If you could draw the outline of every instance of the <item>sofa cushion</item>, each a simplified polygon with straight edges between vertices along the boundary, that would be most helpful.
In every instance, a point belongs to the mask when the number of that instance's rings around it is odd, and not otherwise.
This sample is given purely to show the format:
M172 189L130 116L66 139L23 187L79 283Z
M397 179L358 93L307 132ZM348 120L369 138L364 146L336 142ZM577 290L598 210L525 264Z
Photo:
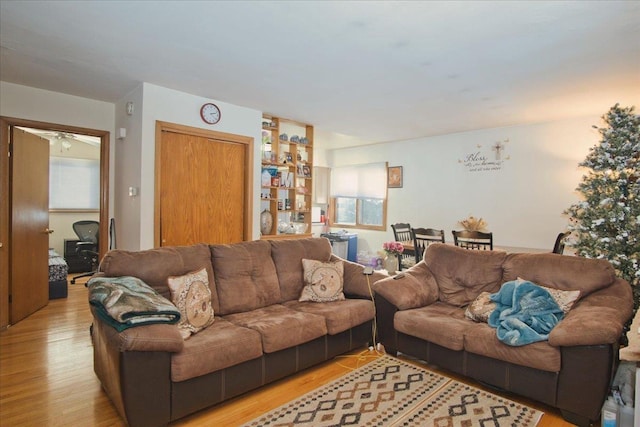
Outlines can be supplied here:
M552 330L549 336L549 343L554 346L570 346L610 344L618 342L625 323L632 315L633 303L632 288L625 280L617 279L612 285L595 292L580 300L558 325Z
M298 311L320 315L325 318L328 332L331 336L337 334L364 323L373 319L375 314L374 305L371 300L359 299L346 299L348 300L330 302L319 304L311 302L306 302L290 301L283 303L285 307Z
M343 291L346 297L360 297L371 298L374 283L389 276L381 271L373 271L373 273L369 275L364 275L364 266L341 258L332 253L330 260L333 261L341 260L343 262L344 270L344 282Z
M345 296L343 292L344 272L343 261L325 262L314 260L302 259L305 285L302 290L299 301L326 302L344 300Z
M483 323L471 323L472 327L465 329L464 345L464 349L469 352L519 365L551 372L556 372L560 371L561 365L561 356L560 349L552 346L546 341L542 341L529 344L525 346L515 347L510 346L503 343L498 340L495 329Z
M262 339L262 348L265 353L271 353L305 343L327 334L325 318L314 314L297 311L278 304L250 311L228 315L225 319L237 325L258 331Z
M180 320L177 325L184 340L194 334L209 326L214 322L214 312L211 305L211 293L209 287L206 269L203 268L198 271L181 276L172 276L168 278L168 285L170 289L172 302L174 303L180 312Z
M238 243L231 245L211 245L212 263L215 271L216 285L220 307L216 312L222 315L248 311L280 302L281 296L275 265L271 257L271 247L268 241L252 241Z
M515 280L519 277L547 287L565 290L579 290L582 297L612 284L616 278L614 269L608 261L553 254L541 254L515 253L508 255L503 265L504 271L502 281L508 281Z
M304 238L304 239L270 240L271 252L277 273L282 300L278 302L296 300L300 297L304 283L302 260L303 258L325 262L329 261L331 257L331 246L327 238Z
M434 304L419 308L406 310L397 312L394 317L394 327L397 331L429 341L452 350L462 350L464 346L464 334L467 329L475 324L464 317L464 310L460 308L441 302L432 303Z
M463 249L449 245L436 243L429 245L425 253L424 260L436 279L439 289L439 300L460 307L468 305L482 292L496 292L500 287L502 276L502 265L506 257L506 252L496 251L482 251Z
M405 271L400 275L385 278L376 282L374 288L376 294L380 295L400 310L423 307L437 301L439 292L437 283L433 275L424 262L420 262L410 269Z
M184 342L183 350L177 353L172 354L171 361L171 379L175 382L186 380L213 372L259 357L263 354L260 334L253 330L235 325L218 316L213 324Z
M131 276L138 277L167 299L171 298L167 280L168 276L180 276L204 267L207 271L210 289L212 294L212 306L216 313L219 309L216 286L211 261L211 254L207 245L203 244L188 246L168 247L139 251L112 250L106 254L100 264L99 270L109 277Z

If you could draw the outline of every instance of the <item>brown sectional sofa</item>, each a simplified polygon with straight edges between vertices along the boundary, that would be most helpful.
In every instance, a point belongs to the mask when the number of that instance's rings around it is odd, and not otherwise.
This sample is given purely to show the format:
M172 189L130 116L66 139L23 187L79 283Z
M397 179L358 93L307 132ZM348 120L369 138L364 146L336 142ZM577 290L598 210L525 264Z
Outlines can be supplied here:
M164 425L185 416L354 349L363 347L371 342L374 306L370 298L370 289L362 266L344 260L344 290L347 300L321 303L298 301L303 285L302 258L324 261L335 260L329 241L323 238L245 242L229 245L197 245L182 247L168 247L136 252L117 250L109 252L101 262L98 275L107 277L136 276L170 300L167 277L181 275L207 267L215 319L212 325L183 341L175 324L155 324L135 327L118 332L99 318L93 308L92 340L94 347L94 369L104 388L120 414L130 426L153 426ZM369 279L371 284L385 276L375 272Z
M619 339L625 323L632 315L632 296L629 284L615 276L613 268L607 261L552 254L509 254L498 251L471 251L443 244L432 244L428 248L422 261L405 272L402 278L386 278L374 284L379 339L390 354L401 352L492 386L536 400L559 409L566 420L579 425L588 425L598 417L616 366ZM465 309L482 291L497 292L502 284L520 277L551 288L581 291L580 299L551 332L548 340L517 347L506 345L497 339L496 330L485 323L472 321L465 317Z

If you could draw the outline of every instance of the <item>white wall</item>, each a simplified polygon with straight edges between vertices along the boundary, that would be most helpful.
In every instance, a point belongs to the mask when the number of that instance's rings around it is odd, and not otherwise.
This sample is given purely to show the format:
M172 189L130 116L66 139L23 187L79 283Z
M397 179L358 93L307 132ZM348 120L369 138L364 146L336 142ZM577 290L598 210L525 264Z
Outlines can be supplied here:
M114 150L113 132L115 120L115 104L19 85L0 81L0 116L32 120L54 124L74 126L110 132L110 182L110 187L113 188ZM55 230L57 226L60 233L52 237L55 241L62 240L67 237L68 230L64 231L63 223L70 218L58 221L59 218L53 218L53 223L49 225ZM114 202L113 191L109 197L109 216L113 216ZM62 251L57 242L55 246ZM71 237L75 236L72 232Z
M591 125L602 125L600 117L591 116L554 122L483 130L345 149L332 150L330 157L331 166L387 161L390 166L403 166L404 187L388 189L388 223L409 222L415 227L431 227L445 230L447 241L452 241L451 230L462 228L456 222L471 215L485 219L489 230L493 232L495 245L527 248L552 249L556 235L566 227L568 219L561 213L579 198L575 190L584 172L578 166L593 145L599 140L599 134ZM480 152L488 157L496 154L491 148L497 142L506 140L501 170L472 172L460 162L470 153ZM359 236L359 250L379 251L383 242L392 240L392 231L389 226L386 232L356 230Z
M129 186L140 190L141 184L141 163L142 119L143 95L143 85L139 85L125 97L116 103L116 129L126 128L126 137L115 141L115 169L117 173L114 179L114 185L111 191L115 201L115 209L114 213L116 236L116 248L123 249L136 250L140 248L140 230L143 219L141 215L141 196L133 197L128 196ZM134 110L131 116L126 114L126 102L133 102ZM145 221L153 223L153 216Z
M415 226L437 227L445 230L450 241L452 229L458 229L457 221L469 215L481 216L487 221L498 245L549 249L556 235L568 222L561 212L577 199L575 189L583 173L577 166L585 157L590 147L598 141L598 133L591 125L601 125L600 117L590 116L570 120L485 130L345 149L322 151L322 139L316 137L314 159L317 166L331 166L386 161L392 166L404 166L404 186L400 189L389 189L388 223L409 221ZM107 103L0 81L0 115L109 131L111 135L110 184L110 216L115 216L118 248L134 250L153 247L155 122L158 120L253 137L256 142L254 146L254 198L253 238L259 238L259 189L261 112L148 84L141 85L116 104ZM481 144L486 152L493 143L509 139L504 154L512 156L499 172L469 172L458 161ZM387 232L366 232L358 229L360 249L378 251L383 242L392 239L390 227ZM199 109L202 103L214 101L222 109L222 120L216 126L207 126L200 120ZM126 140L114 140L114 130L121 127L128 129ZM136 109L131 117L125 114L126 101L133 101ZM130 199L127 192L130 185L139 188L139 196Z
M142 85L116 104L116 128L127 127L127 139L117 142L119 153L116 157L116 170L124 172L122 176L117 178L114 194L118 208L118 213L116 217L117 243L118 248L131 250L146 249L154 246L154 222L155 152L155 138L156 120L251 137L254 139L253 193L254 207L254 215L252 219L252 239L259 239L259 207L260 169L261 111L242 107L169 89L144 82ZM206 102L214 102L221 109L221 121L215 125L207 125L201 120L199 112L201 105ZM125 109L127 100L135 103L135 110L133 116L126 116ZM128 197L128 189L131 185L139 188L138 196L134 198Z

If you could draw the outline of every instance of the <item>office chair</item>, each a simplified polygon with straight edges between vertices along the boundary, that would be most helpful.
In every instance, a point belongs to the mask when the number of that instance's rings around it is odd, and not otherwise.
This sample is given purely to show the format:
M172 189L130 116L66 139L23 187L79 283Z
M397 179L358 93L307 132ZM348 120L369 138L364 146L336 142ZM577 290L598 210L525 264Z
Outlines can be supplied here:
M80 241L76 243L76 252L80 258L91 264L91 271L73 277L70 284L75 284L76 279L91 276L97 272L99 254L98 250L99 234L99 222L90 220L82 220L75 222L72 226L74 231L77 235Z
M493 250L493 236L491 232L486 233L478 231L471 231L464 230L460 231L452 231L454 239L455 246L466 249L481 250Z
M556 239L552 253L561 254L563 254L567 237L572 233L570 231L562 233L559 233Z
M424 253L429 244L436 242L441 243L445 243L444 231L430 228L411 228L411 232L413 237L415 256L416 263L420 262L423 259Z

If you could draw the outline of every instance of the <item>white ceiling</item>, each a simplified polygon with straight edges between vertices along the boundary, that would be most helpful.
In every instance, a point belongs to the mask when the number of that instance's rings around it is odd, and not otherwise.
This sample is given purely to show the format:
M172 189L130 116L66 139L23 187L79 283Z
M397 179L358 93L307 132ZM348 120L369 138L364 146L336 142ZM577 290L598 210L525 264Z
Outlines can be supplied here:
M328 145L383 142L487 128L560 119L591 114L603 114L615 103L640 106L640 1L374 1L196 1L0 1L0 80L110 102L118 101L143 81L313 124L317 131L335 133Z

